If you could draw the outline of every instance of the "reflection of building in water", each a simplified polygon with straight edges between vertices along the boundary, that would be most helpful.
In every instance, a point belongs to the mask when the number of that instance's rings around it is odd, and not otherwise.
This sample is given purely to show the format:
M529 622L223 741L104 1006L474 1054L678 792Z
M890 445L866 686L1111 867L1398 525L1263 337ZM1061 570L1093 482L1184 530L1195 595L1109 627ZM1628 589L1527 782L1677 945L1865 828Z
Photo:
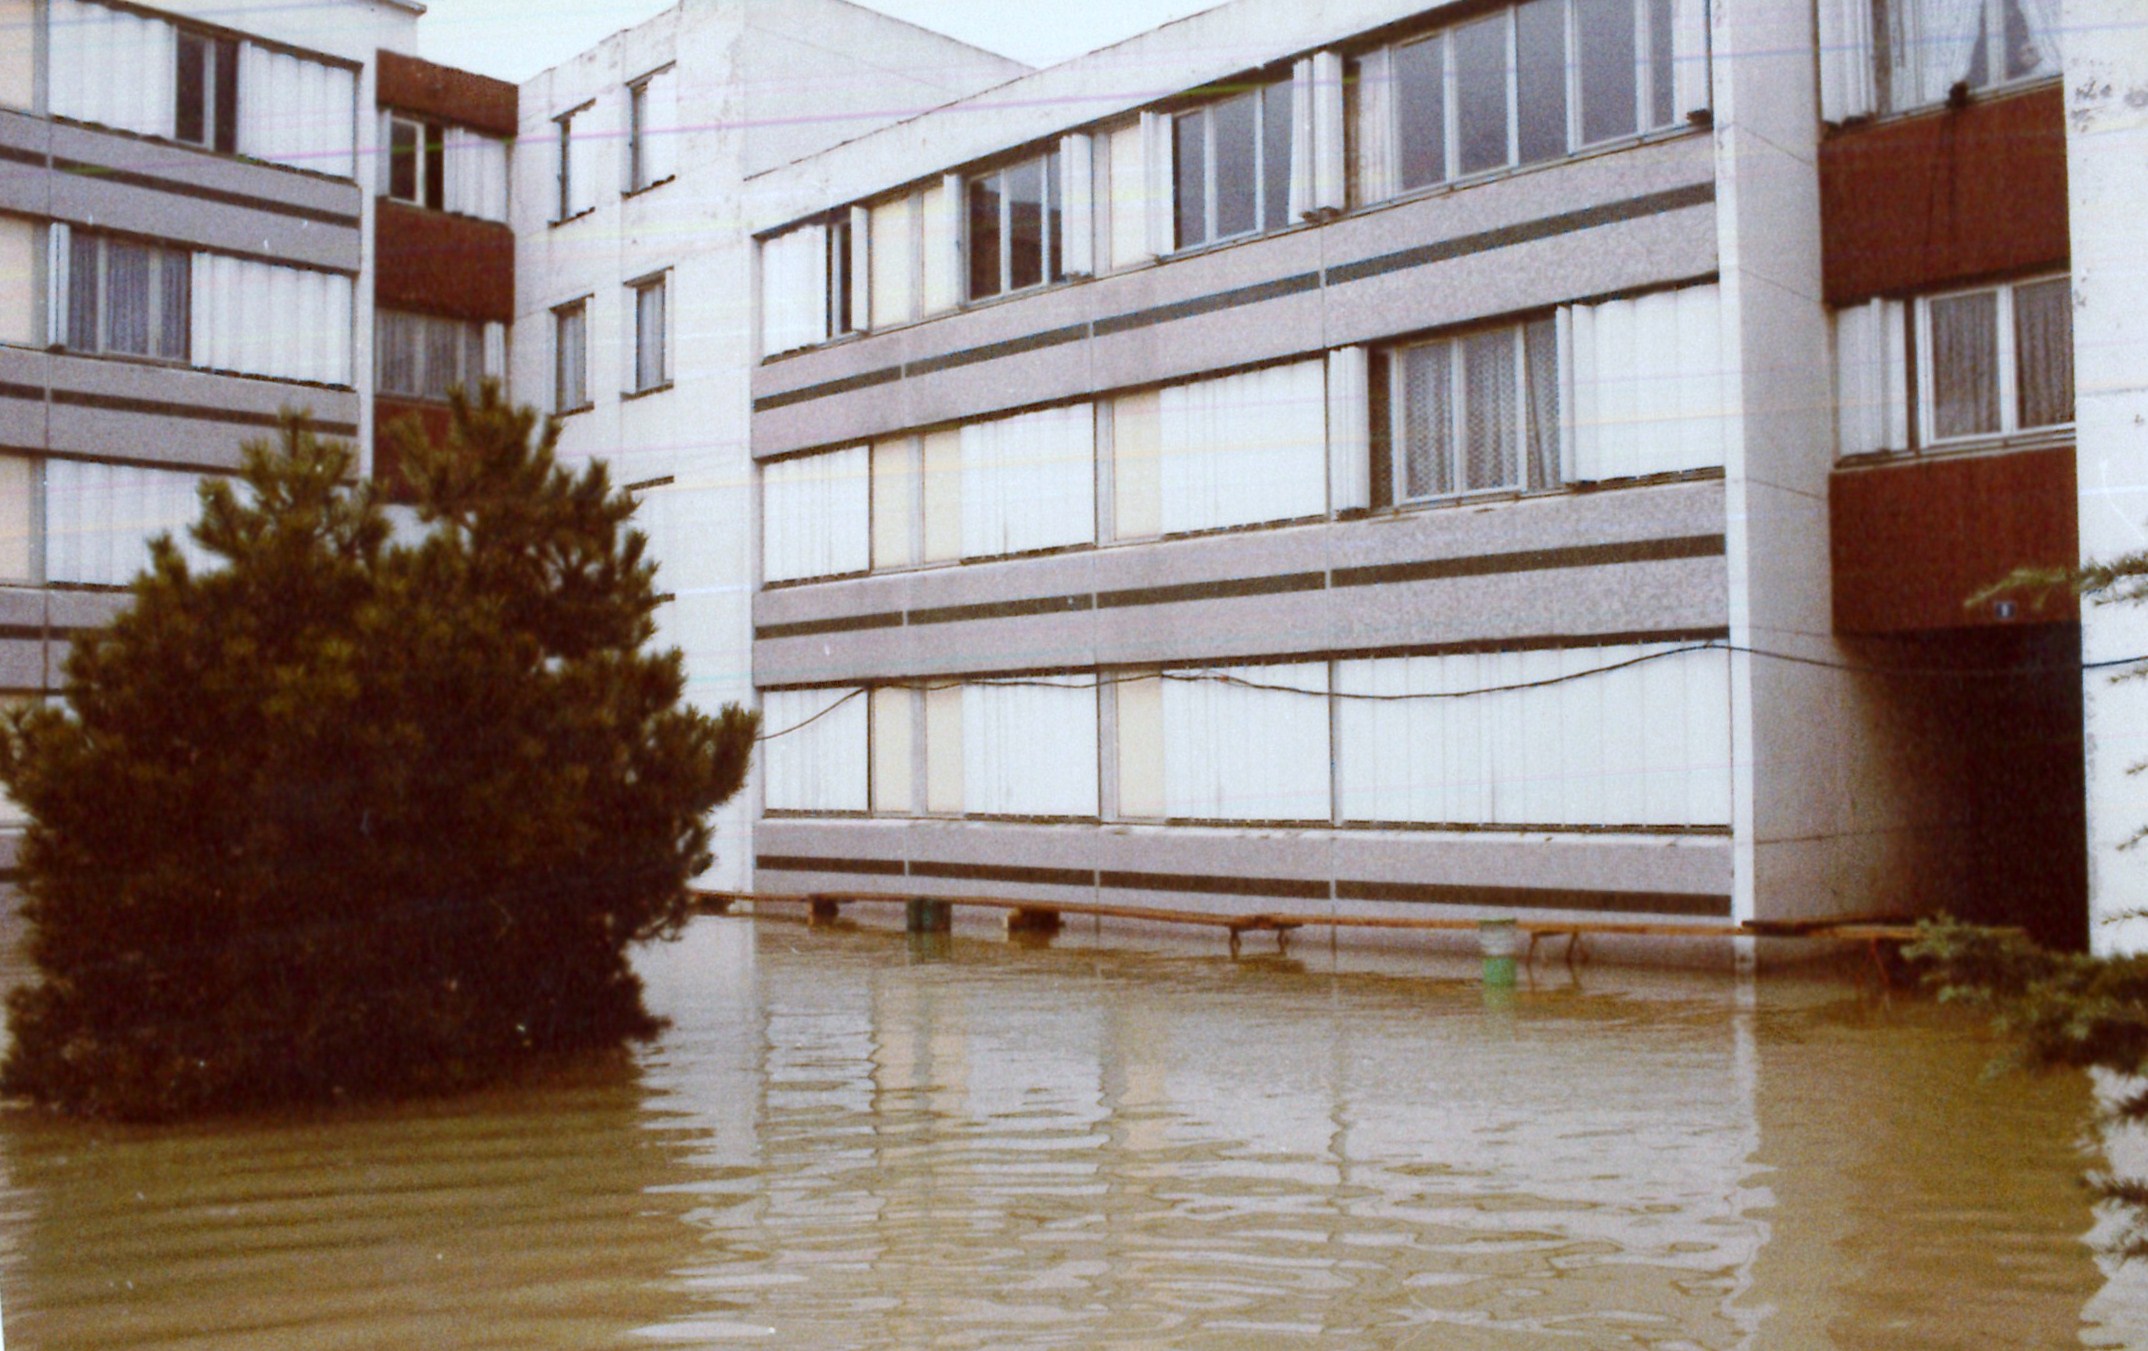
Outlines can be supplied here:
M718 1080L672 1080L671 1101L708 1105L754 1144L708 1142L709 1158L754 1159L762 1189L715 1180L737 1203L708 1210L709 1252L690 1286L734 1315L809 1343L842 1343L861 1319L902 1345L969 1330L986 1343L1023 1328L1080 1342L1278 1336L1291 1329L1368 1337L1562 1334L1592 1345L1628 1337L1669 1345L1791 1347L1928 1335L1966 1309L2008 1345L2039 1346L2049 1326L2072 1326L2098 1284L2068 1134L2084 1104L2076 1083L1975 1084L1986 1049L1909 1015L1843 1025L1840 1004L1744 1006L1720 985L1646 997L1540 991L1490 1011L1470 986L1070 952L1026 953L964 942L954 964L906 966L892 937L865 932L800 940L764 927L748 1035L761 1061L754 1109L714 1108ZM659 989L687 993L691 957Z

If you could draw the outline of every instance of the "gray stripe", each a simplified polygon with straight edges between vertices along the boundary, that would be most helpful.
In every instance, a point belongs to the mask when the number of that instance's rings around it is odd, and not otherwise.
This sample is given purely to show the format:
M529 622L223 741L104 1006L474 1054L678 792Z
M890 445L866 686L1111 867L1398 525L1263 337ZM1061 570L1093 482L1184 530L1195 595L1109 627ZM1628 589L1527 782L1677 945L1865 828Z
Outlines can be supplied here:
M1699 895L1680 893L1634 893L1536 888L1482 887L1418 883L1369 882L1344 879L1336 882L1337 899L1480 906L1504 909L1548 909L1726 918L1731 914L1731 898L1726 895Z
M1318 571L1117 590L1097 593L1096 605L1099 609L1164 604L1322 590L1327 586L1326 576Z
M1094 599L1086 593L911 610L907 616L909 624L918 625L1018 617L1034 615L1085 612L1094 608Z
M1336 588L1533 571L1719 556L1726 554L1726 536L1718 534L1493 554L1343 568L1334 571L1331 583Z

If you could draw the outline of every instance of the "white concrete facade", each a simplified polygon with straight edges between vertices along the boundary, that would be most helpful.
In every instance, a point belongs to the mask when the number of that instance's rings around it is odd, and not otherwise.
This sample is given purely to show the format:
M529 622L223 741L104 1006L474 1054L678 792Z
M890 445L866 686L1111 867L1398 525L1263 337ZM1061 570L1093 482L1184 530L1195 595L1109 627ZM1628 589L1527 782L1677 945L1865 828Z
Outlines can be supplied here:
M2148 25L2126 0L2066 0L2068 31L2094 35L2066 48L2068 155L2076 340L2080 551L2082 562L2110 562L2148 549L2148 296L2148 264L2141 249L2141 204L2148 199ZM2148 945L2148 857L2128 845L2148 823L2148 781L2136 771L2148 754L2148 682L2113 678L2138 666L2101 666L2148 654L2148 609L2126 603L2084 606L2082 646L2092 950L2137 953Z
M755 698L750 676L751 584L756 546L748 426L753 323L752 240L745 226L740 187L746 176L1017 73L1020 65L838 0L684 0L681 4L522 84L513 201L517 270L511 380L517 399L554 412L560 306L583 303L587 406L566 416L560 446L563 459L608 459L615 484L642 485L641 521L660 562L660 639L687 654L689 699L704 709ZM651 144L666 141L675 176L644 186L630 181L630 86L669 70L675 122L645 127ZM663 280L666 316L664 377L648 390L635 390L635 284ZM715 830L716 864L707 885L742 887L751 873L748 794L721 811ZM586 175L587 211L559 220L558 119L570 114L571 174Z
M1838 311L1830 307L1823 217L1824 148L1846 126L1934 116L1842 37L1860 5L1643 0L1629 39L1642 107L1618 134L1588 132L1586 92L1604 14L1563 0L1487 8L1416 0L1238 0L1041 72L963 70L969 95L831 135L757 144L735 127L769 119L734 98L721 126L685 132L676 183L622 196L609 189L593 211L555 225L542 208L549 121L591 99L598 135L617 135L609 105L639 75L676 60L684 103L780 85L783 43L688 4L523 87L517 389L526 398L551 387L555 307L587 297L591 407L571 413L562 444L646 485L647 524L665 564L665 636L686 651L697 702L766 694L787 721L826 713L725 816L713 881L771 889L923 890L1337 913L1449 912L1793 921L1930 904L1965 873L1931 748L1949 734L1876 665L1894 659L1836 633L1830 497L1851 446L1838 403ZM2140 169L2092 184L2138 147L2125 44L2068 42L2093 55L2102 104L2072 119L2074 266L2083 322L2077 347L2082 557L2139 547L2148 471L2133 473L2124 429L2145 399L2126 354L2140 350L2121 218ZM1479 482L1401 488L1422 467L1398 439L1427 435L1397 409L1497 347L1520 389L1555 377L1557 401L1510 413L1525 462ZM1187 189L1173 157L1216 139L1230 96L1252 86L1283 131L1253 163L1276 163L1288 141L1288 213L1253 188L1263 224L1219 229L1216 175ZM2095 906L2132 894L2112 845L2148 818L2126 751L2140 695L2087 678ZM1509 82L1505 160L1473 166L1457 122L1467 54L1496 32ZM671 382L622 400L633 282L672 269ZM1408 180L1404 65L1441 53L1447 170ZM1525 43L1567 42L1558 149L1526 149ZM1022 274L1010 242L1021 184L1046 181L1075 224L1050 234L1041 279ZM1356 700L1445 698L1459 687L1598 693L1501 693L1503 714L1385 722ZM2085 617L2087 660L2148 650L2113 610ZM2048 64L1972 96L2001 100L2057 82ZM1916 425L1915 363L1888 388L1904 407L1874 425ZM1206 191L1211 236L1193 244L1180 191ZM2129 17L2083 0L2066 29ZM1917 298L1889 300L1897 343Z

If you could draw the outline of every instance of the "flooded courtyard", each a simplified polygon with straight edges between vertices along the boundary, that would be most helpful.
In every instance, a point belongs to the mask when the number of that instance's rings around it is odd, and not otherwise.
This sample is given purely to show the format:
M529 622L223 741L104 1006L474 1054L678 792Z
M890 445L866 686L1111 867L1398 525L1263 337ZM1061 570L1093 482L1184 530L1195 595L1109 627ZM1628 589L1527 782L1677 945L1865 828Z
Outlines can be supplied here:
M2085 1080L1982 1077L1997 1046L1958 1012L1837 982L1583 968L1502 995L1457 957L1301 952L1229 962L1215 944L1069 932L1047 949L969 935L926 953L898 933L707 917L641 957L651 1003L673 1026L638 1054L454 1102L157 1130L75 1125L20 1111L0 1114L0 1315L13 1348L503 1348L1173 1346L1854 1348L2126 1346L2148 1343L2148 1276L2097 1259L2081 1172L2100 1165Z

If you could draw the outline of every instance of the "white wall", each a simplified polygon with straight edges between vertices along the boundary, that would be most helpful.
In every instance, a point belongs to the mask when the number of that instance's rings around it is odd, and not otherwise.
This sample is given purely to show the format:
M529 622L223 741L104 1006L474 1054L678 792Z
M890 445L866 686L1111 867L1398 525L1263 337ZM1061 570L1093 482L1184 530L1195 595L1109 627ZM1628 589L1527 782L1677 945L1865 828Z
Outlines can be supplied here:
M2065 0L2067 32L2095 34L2065 45L2069 198L2074 289L2078 511L2081 559L2106 561L2148 547L2148 442L2140 430L2148 418L2148 260L2141 247L2139 213L2148 185L2148 26L2135 0ZM2148 853L2118 847L2148 820L2148 778L2130 772L2148 753L2148 681L2113 682L2108 671L2083 671L2091 947L2107 954L2148 949L2148 920L2136 916L2148 903ZM2089 664L2148 654L2148 606L2083 605L2082 659Z

